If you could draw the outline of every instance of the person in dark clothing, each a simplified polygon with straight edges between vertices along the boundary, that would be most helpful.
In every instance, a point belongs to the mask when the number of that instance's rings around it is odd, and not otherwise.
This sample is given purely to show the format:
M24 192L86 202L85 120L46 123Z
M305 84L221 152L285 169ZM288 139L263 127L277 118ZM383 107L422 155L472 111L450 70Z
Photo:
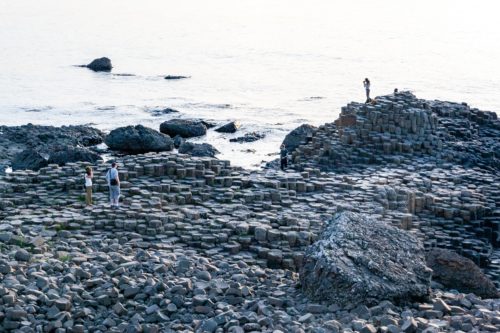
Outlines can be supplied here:
M369 79L367 77L363 82L363 84L365 89L366 95L367 98L366 103L369 103L371 101L370 94L370 86L371 84Z
M288 165L288 151L283 143L280 148L280 166L281 170L284 170Z

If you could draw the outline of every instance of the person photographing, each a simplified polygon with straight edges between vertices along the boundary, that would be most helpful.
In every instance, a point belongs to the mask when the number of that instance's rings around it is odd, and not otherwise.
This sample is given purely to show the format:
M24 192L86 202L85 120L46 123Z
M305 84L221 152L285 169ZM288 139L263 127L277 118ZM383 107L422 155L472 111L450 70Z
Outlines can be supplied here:
M110 202L111 208L119 208L120 186L119 174L117 169L118 167L115 161L111 165L111 167L106 174L106 179L108 184L110 195Z
M366 97L367 99L365 103L369 103L371 101L370 94L370 86L371 84L369 79L368 78L365 78L364 82L363 80L364 89L365 87Z

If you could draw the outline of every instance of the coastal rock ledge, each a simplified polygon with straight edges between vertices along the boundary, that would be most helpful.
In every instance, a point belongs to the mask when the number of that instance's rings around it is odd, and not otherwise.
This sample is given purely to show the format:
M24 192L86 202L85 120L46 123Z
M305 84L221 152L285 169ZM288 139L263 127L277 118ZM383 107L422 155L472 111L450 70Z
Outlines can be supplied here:
M325 224L325 228L317 241L306 249L303 265L300 270L300 279L303 291L310 297L315 300L327 301L344 306L355 306L361 304L376 304L381 301L386 300L394 302L425 298L429 294L432 271L426 266L424 248L414 236L407 232L390 225L385 224L368 215L349 212L342 212L337 214Z

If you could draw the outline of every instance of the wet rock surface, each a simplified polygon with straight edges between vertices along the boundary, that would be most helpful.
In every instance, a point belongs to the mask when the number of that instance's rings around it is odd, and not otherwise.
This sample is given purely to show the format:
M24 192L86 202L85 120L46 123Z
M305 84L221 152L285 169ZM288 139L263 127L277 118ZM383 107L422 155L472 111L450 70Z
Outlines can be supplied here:
M196 119L172 119L162 123L160 126L160 132L169 135L170 137L174 137L178 135L184 138L188 138L202 136L206 134L207 128L203 121Z
M303 291L313 299L324 300L343 306L350 304L358 305L360 304L373 305L385 300L395 302L415 300L422 300L430 293L431 271L426 265L423 245L411 234L394 226L379 222L374 218L364 214L348 212L340 212L325 224L325 228L319 235L319 239L305 250L303 263L300 270L300 279Z
M498 243L494 242L498 218L498 173L492 172L492 156L479 156L473 167L462 164L445 140L431 151L398 152L378 150L379 138L371 148L365 140L355 147L350 142L342 143L335 124L327 124L317 129L310 142L295 149L289 173L272 169L252 171L232 167L229 162L209 157L192 157L167 152L117 157L123 195L120 209L109 209L105 175L108 165L101 162L94 163L94 206L85 209L80 179L86 163L67 163L64 167L51 164L37 171L16 171L0 178L0 331L41 332L341 332L382 332L499 331L500 301L449 290L434 281L428 301L340 305L328 301L312 300L302 291L298 273L303 264L306 248L317 240L327 221L342 211L368 214L378 221L398 227L418 238L427 250L438 247L454 249L481 266L486 275L497 284L500 270ZM487 153L498 139L493 119L476 116L482 121L474 140L481 140ZM411 96L402 95L401 104L424 103ZM437 126L433 135L447 134L440 124L441 116L437 115ZM329 159L331 150L345 155L346 159ZM463 106L439 102L452 110ZM470 142L464 145L471 151L477 148ZM386 116L376 117L384 127ZM473 117L464 111L464 117Z
M135 154L139 153L154 152L169 151L174 148L174 142L169 136L141 125L122 127L113 130L105 137L105 142L109 147L111 149Z

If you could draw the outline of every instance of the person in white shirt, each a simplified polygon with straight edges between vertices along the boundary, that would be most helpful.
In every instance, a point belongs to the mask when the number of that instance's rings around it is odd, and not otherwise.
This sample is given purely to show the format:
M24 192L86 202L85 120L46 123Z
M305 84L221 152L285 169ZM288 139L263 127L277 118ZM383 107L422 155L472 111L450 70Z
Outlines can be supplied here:
M112 208L119 208L120 186L119 174L117 169L118 167L117 165L114 161L111 165L111 167L108 171L106 175L106 179L109 187L110 195L110 204Z
M85 180L86 198L86 204L87 206L91 206L92 204L92 182L93 172L91 167L89 166L87 167L86 168L86 172L84 176Z
M364 79L363 83L366 93L366 97L367 97L366 103L369 103L371 101L370 94L370 80L367 78Z

